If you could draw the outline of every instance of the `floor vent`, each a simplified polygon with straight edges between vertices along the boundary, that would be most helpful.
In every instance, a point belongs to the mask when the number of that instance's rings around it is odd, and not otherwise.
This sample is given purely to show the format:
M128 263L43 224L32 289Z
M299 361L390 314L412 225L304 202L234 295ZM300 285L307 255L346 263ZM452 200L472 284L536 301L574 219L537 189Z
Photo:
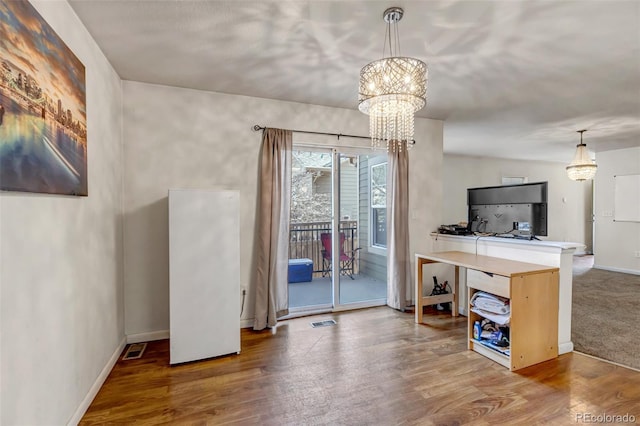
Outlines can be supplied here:
M141 358L147 346L147 343L136 343L130 345L122 359L125 360L137 359Z
M336 325L336 321L332 319L330 320L326 320L315 322L311 322L311 325L313 328L331 326Z

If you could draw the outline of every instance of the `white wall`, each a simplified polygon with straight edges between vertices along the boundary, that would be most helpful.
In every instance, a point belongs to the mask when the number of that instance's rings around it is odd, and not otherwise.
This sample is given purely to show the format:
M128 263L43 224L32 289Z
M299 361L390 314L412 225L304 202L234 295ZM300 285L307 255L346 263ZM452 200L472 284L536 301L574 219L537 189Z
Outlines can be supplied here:
M169 287L168 272L167 190L171 188L214 188L240 191L240 211L241 287L249 289L243 316L245 325L253 318L254 290L249 287L252 274L258 163L262 134L251 129L256 124L283 128L367 135L369 118L357 111L215 93L125 81L123 85L125 158L125 329L127 335L142 339L163 337L163 333L154 333L169 329L168 302ZM419 143L411 152L411 209L416 213L410 227L417 237L412 243L412 251L419 244L428 244L426 234L440 222L440 213L432 208L440 203L440 176L442 152L442 122L419 119L416 123L416 138ZM368 146L368 140L340 139L341 144ZM317 143L336 142L335 138L307 138L303 141ZM297 133L293 143L300 140Z
M640 250L640 222L622 222L613 220L614 202L614 175L640 174L640 147L624 149L596 153L596 160L598 168L595 180L595 212L596 216L595 247L595 266L600 268L640 274L640 258L634 258L633 253Z
M122 260L122 194L121 81L66 1L30 1L86 67L88 146L88 197L55 196L42 194L0 193L0 222L1 348L0 423L4 425L65 424L77 415L96 379L121 345L124 338Z
M527 176L529 182L548 181L548 237L541 237L545 240L582 243L587 245L586 251L591 251L592 229L591 214L592 186L591 182L574 182L566 176L565 164L553 162L513 160L495 158L452 155L445 155L443 163L443 177L444 201L442 205L442 215L444 223L451 224L467 220L467 188L501 185L502 176Z

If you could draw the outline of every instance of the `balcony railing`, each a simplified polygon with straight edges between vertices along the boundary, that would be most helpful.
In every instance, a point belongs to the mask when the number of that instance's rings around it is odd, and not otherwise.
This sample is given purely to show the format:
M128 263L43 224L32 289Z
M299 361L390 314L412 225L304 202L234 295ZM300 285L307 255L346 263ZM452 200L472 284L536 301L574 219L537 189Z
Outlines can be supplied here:
M310 223L290 223L290 232L289 259L307 258L313 260L313 271L315 277L326 275L330 271L330 267L323 262L323 247L320 234L332 232L331 222L312 222ZM343 248L344 252L350 257L358 247L357 234L357 220L340 221L340 232L345 234L345 238ZM358 274L358 261L353 261L353 274Z

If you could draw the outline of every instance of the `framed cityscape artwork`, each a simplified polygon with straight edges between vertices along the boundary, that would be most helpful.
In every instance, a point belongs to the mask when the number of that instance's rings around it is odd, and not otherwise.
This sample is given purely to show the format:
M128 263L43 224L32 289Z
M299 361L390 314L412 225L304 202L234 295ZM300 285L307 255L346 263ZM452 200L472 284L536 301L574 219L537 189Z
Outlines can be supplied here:
M87 148L85 67L27 0L0 0L0 190L73 195L88 196L87 167Z

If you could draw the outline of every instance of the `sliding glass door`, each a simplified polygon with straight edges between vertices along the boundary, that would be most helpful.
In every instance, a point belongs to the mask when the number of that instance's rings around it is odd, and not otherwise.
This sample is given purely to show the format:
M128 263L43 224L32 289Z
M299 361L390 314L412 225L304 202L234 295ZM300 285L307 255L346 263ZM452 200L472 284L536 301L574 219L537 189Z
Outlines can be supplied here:
M294 149L292 163L291 222L289 259L289 307L291 313L330 310L338 310L386 304L386 156L372 156L368 153L352 152L339 152L335 149L309 148Z
M338 184L340 215L340 235L338 243L340 250L340 258L335 260L341 264L338 284L339 294L336 306L348 308L373 305L386 303L386 236L384 243L381 239L386 233L386 189L382 186L385 182L377 182L378 179L373 177L370 162L375 156L355 152L335 154L339 160ZM372 169L378 175L378 169Z
M333 289L331 275L332 266L331 245L331 238L333 226L333 152L329 149L295 149L292 153L292 171L289 258L289 309L291 313L315 310L327 310L333 308Z

